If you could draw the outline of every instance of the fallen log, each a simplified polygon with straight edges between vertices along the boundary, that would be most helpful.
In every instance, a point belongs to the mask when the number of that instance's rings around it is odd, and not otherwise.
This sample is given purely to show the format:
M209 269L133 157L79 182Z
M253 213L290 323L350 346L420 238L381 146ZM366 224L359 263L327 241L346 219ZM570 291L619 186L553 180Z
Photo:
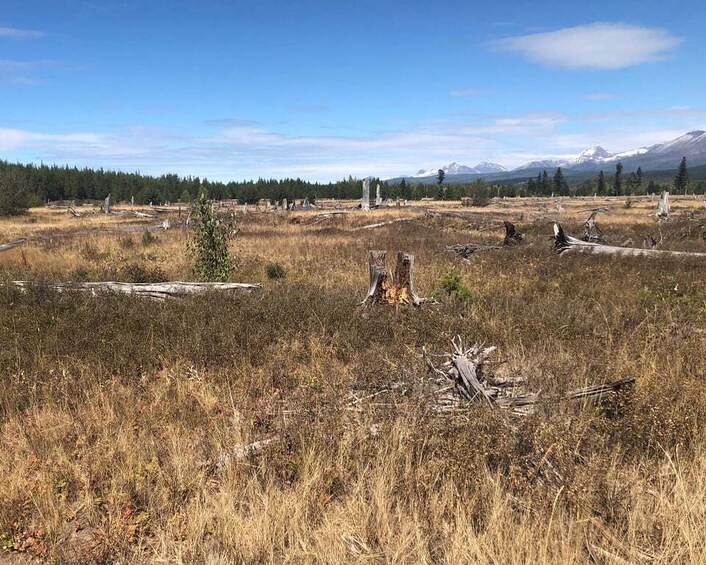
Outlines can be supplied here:
M6 251L23 244L28 243L46 241L50 241L56 238L73 237L87 235L118 233L129 233L147 231L160 228L162 224L152 225L141 224L141 225L118 226L113 228L101 228L82 230L66 231L55 233L46 233L30 236L2 244L0 244L0 252Z
M82 282L52 283L25 281L12 281L9 283L24 290L38 285L59 292L75 291L88 293L93 296L105 292L114 292L160 300L168 298L212 292L252 292L262 289L262 284L240 283L212 283L190 282L142 283L132 283L105 281L101 282Z
M457 244L445 246L445 250L458 254L464 258L468 258L472 255L479 252L502 249L502 248L519 244L524 238L524 234L518 232L514 224L505 220L503 222L505 231L505 235L503 241L500 245L488 245L471 243L461 244Z
M356 231L373 229L397 223L411 221L415 220L417 218L409 217L404 218L399 218L383 222L371 224L359 227L354 228L350 231Z
M619 247L606 245L594 242L583 241L566 234L559 224L555 222L554 229L555 248L560 255L569 252L577 252L619 256L627 256L666 257L689 257L706 258L706 253L649 249L643 249L627 247Z
M22 239L15 240L2 244L0 244L0 252L4 251L9 250L22 244L28 241L28 238L20 238Z

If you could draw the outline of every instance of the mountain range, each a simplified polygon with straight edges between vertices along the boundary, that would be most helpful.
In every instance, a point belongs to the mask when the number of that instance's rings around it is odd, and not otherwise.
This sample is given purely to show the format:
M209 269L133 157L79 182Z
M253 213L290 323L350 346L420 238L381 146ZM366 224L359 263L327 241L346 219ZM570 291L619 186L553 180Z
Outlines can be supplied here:
M482 177L491 180L500 180L512 178L535 176L538 171L555 169L560 166L568 174L612 169L618 162L622 163L624 172L635 171L639 166L644 171L652 171L677 169L682 157L686 157L689 167L706 165L706 131L694 130L670 141L613 154L600 146L594 146L586 149L573 158L563 159L544 159L529 162L513 169L509 169L497 163L482 162L473 167L452 163L445 166L420 170L410 176L392 180L398 180L402 178L424 182L436 179L439 169L444 170L447 182L460 182Z

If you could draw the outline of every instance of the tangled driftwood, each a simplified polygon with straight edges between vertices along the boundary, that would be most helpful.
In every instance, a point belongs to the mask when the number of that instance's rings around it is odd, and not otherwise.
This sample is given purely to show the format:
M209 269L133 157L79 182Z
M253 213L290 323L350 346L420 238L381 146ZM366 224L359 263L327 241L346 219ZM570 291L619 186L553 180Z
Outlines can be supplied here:
M497 378L487 371L486 362L495 351L496 347L484 347L478 344L467 348L459 335L452 339L453 352L443 356L447 359L439 368L435 366L426 350L423 348L423 357L431 373L441 378L440 387L437 391L437 402L442 410L454 409L466 402L483 401L491 407L498 407L510 409L517 415L525 415L532 412L539 403L545 400L559 401L589 398L595 400L599 400L619 392L624 387L635 382L633 377L612 382L594 385L570 391L564 396L550 396L526 391L525 386L528 380L524 377L506 378Z

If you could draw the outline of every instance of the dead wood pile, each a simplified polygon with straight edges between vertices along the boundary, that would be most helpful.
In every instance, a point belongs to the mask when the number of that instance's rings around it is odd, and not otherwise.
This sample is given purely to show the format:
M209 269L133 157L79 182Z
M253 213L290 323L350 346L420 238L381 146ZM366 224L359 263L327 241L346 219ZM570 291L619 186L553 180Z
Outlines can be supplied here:
M486 363L496 349L495 347L484 347L480 345L466 347L459 335L452 340L453 350L450 354L441 355L445 360L439 367L435 365L427 351L423 348L423 357L431 374L436 377L434 381L437 387L435 391L437 404L441 410L454 410L469 402L481 401L487 403L490 407L510 409L515 415L526 415L532 413L541 402L582 399L589 399L597 401L613 397L625 387L634 383L634 377L607 383L598 384L570 391L562 396L551 396L528 391L526 387L527 377L497 378L489 370Z

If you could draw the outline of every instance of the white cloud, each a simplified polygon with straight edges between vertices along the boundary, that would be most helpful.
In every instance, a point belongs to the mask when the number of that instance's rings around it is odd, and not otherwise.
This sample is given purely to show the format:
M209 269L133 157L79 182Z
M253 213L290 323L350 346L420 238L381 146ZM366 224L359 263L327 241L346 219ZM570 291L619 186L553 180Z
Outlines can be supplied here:
M532 113L509 115L467 115L455 120L428 122L395 131L372 132L361 136L331 135L295 135L245 119L209 120L207 134L199 135L178 127L127 127L98 132L59 132L0 127L0 154L8 160L54 162L79 166L102 167L160 175L167 172L226 180L249 178L300 176L310 180L327 181L352 175L363 176L372 174L389 177L412 173L422 167L439 166L454 161L469 165L486 160L512 167L541 158L562 158L576 154L585 148L597 144L616 152L669 140L706 124L706 108L671 107L634 111L618 111L599 113Z
M664 60L667 52L683 41L664 29L613 23L595 23L570 28L503 39L491 42L489 46L495 50L518 53L531 62L553 67L572 69L586 68L591 69L620 69L648 62Z
M45 33L39 31L6 27L0 27L0 38L3 38L15 40L38 39L45 37Z

